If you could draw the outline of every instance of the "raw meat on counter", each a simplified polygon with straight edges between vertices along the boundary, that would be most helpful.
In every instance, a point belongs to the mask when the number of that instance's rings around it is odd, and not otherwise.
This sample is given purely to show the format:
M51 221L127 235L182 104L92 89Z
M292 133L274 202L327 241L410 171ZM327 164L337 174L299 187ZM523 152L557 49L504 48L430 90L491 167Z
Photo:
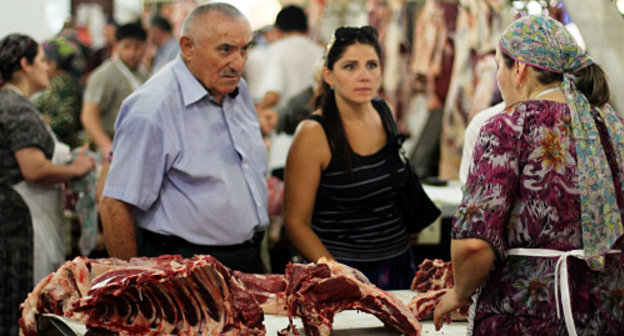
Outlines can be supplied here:
M453 285L453 274L451 262L445 262L439 259L431 260L426 258L419 266L419 268L415 275L410 288L415 291L424 292L432 290L438 290L446 288L451 288Z
M287 302L290 325L280 333L286 336L289 332L298 333L292 321L292 317L299 316L303 322L306 336L327 336L331 333L334 315L340 311L354 309L374 315L386 324L395 328L404 334L412 336L418 335L422 327L418 321L402 302L394 296L376 287L360 272L348 266L322 258L315 264L288 264L286 269L287 291Z
M247 291L254 295L255 298L265 314L278 315L287 315L286 296L286 291L287 283L283 274L251 274L238 271L234 271L234 275L239 279Z
M42 279L21 305L22 315L19 321L20 329L20 335L31 336L37 335L36 320L36 314L51 313L84 322L86 318L82 313L73 311L73 307L81 297L85 296L90 289L92 279L109 270L127 265L127 262L116 259L89 259L82 257L78 257L71 261L67 261L53 273Z
M412 298L408 304L409 309L413 312L414 316L419 320L432 319L434 310L440 299L454 284L453 278L452 265L450 261L448 262L438 259L433 260L425 259L419 266L419 270L417 271L410 289L421 292ZM458 309L451 313L451 319L455 321L463 321L467 320L469 312L469 306Z
M115 259L92 260L81 258L68 262L57 271L42 281L22 305L23 315L21 323L23 335L36 335L35 314L49 312L65 316L85 323L89 331L86 335L161 335L165 334L190 335L265 335L262 310L254 298L233 275L231 271L211 256L197 256L187 259L176 256L164 256L156 258L136 258L128 262Z
M445 289L433 290L417 294L408 304L408 307L418 320L432 319L435 308L443 295L451 289L446 287ZM451 313L451 319L454 321L465 321L468 319L469 311L469 306L459 308Z

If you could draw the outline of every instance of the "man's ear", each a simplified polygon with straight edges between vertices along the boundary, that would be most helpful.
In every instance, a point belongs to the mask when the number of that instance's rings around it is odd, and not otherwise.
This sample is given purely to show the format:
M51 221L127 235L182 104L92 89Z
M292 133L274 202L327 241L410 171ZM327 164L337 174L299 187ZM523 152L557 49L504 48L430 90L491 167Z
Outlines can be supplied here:
M180 52L185 59L189 59L189 58L192 54L193 50L195 46L194 40L189 36L186 35L182 35L179 40L179 42Z

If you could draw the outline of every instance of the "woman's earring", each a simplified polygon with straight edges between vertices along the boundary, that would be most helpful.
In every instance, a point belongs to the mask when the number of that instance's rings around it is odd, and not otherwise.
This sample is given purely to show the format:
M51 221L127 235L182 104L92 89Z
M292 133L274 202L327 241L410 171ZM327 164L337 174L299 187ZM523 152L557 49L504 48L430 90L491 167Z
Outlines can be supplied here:
M334 91L332 90L334 90L334 85L330 85L330 90Z
M514 89L518 89L522 86L521 85L516 83L515 85L514 83Z

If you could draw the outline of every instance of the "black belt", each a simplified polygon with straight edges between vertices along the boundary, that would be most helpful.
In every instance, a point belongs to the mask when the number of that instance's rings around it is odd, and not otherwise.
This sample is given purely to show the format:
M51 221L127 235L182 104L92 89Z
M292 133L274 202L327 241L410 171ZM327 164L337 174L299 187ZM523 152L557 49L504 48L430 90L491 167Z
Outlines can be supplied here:
M186 246L194 248L206 248L218 251L228 251L239 250L247 248L259 248L260 245L264 237L264 231L257 231L251 239L239 244L233 245L200 245L189 242L181 237L168 235L164 235L140 228L143 241L151 245L155 245L164 247L179 246Z

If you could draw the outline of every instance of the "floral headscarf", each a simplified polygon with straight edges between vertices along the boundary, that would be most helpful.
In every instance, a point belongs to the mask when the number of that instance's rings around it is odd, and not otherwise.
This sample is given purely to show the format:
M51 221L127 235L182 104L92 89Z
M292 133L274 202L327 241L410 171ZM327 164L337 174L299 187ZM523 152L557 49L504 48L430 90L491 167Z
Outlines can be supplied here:
M593 108L583 93L576 88L574 73L584 67L593 63L592 59L581 49L567 29L559 22L547 16L525 16L512 23L503 33L499 45L502 52L519 62L552 72L563 74L562 88L571 111L573 134L576 145L577 162L581 203L581 216L583 245L586 262L594 270L604 270L604 256L624 231L621 214L624 209L619 209L616 198L616 193L624 193L624 185L622 190L615 190L612 173L600 141L600 136L592 115L592 109L603 118L608 130L610 140L614 146L618 168L617 173L620 181L624 181L624 152L618 149L624 148L624 125L611 107L607 105L603 108Z
M74 42L63 36L60 36L55 38L47 40L42 43L42 46L46 56L49 60L56 61L61 69L68 71L71 75L80 76L86 67L86 61L79 47Z

